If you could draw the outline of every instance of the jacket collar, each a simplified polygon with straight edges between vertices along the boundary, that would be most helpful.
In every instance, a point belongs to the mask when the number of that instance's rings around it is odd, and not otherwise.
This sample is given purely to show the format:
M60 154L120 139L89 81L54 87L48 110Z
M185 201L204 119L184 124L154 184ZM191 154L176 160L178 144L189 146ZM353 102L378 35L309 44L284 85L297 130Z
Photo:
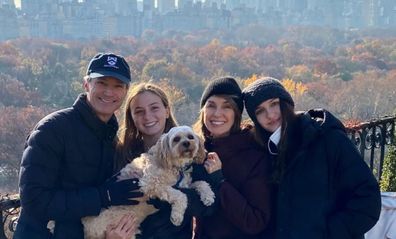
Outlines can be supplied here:
M118 129L118 123L116 118L114 114L112 116L109 121L105 123L98 118L92 108L87 101L87 97L86 93L84 93L79 95L76 101L74 102L73 107L77 110L88 127L96 134L98 138L108 141L113 141Z
M255 147L260 148L259 144L255 140L251 128L243 128L240 132L229 135L225 137L219 138L213 138L205 137L205 148L209 151L216 151L219 155L220 159L221 157L227 158L231 157L239 152L249 148Z

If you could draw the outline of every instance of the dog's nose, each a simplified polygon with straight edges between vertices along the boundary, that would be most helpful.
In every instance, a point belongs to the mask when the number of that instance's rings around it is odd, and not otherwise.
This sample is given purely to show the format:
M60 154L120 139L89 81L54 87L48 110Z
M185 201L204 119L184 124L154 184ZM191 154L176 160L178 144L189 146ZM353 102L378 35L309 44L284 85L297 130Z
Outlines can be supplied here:
M188 148L190 146L190 142L189 141L185 141L181 144L186 148Z

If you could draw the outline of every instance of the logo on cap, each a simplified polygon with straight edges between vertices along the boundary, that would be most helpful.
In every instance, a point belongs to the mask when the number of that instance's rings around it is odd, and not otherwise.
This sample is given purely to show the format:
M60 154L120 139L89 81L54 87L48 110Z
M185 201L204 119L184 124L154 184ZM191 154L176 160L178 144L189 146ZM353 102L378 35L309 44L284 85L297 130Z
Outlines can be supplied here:
M87 75L93 78L108 76L117 78L125 83L129 84L131 80L130 69L128 64L122 56L119 56L112 53L99 53L92 58L88 66Z
M107 65L104 65L104 67L110 67L119 68L116 66L117 62L117 57L109 56L107 58Z

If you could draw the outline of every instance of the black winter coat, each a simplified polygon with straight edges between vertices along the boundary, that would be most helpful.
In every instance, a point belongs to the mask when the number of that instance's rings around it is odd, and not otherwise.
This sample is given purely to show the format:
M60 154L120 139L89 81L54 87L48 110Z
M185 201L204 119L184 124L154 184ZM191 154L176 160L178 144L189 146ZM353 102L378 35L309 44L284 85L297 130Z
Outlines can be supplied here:
M41 239L52 237L47 228L48 220L54 220L56 227L52 238L83 239L83 228L80 219L85 216L98 215L101 209L100 197L96 187L104 182L112 174L115 148L115 137L119 126L114 115L107 124L99 120L86 101L86 94L81 94L72 107L55 112L42 119L36 126L28 137L22 159L19 184L22 207L14 238L21 239L27 238L32 239Z
M180 226L174 226L170 220L171 208L167 202L162 202L157 205L159 211L147 217L140 226L143 235L137 235L137 239L192 239L193 223L193 217L203 217L211 215L217 210L219 201L217 193L218 193L217 189L220 182L223 178L221 172L213 173L209 175L202 165L193 164L193 168L192 177L193 181L203 180L209 183L216 196L215 203L209 206L205 206L202 202L199 196L195 189L177 188L187 195L188 202L183 221Z
M298 116L297 120L289 128L290 137L286 160L286 167L283 178L279 184L277 198L276 229L277 239L359 239L364 237L364 233L374 226L379 217L381 206L380 192L376 179L347 135L341 122L328 112L324 110L312 110Z

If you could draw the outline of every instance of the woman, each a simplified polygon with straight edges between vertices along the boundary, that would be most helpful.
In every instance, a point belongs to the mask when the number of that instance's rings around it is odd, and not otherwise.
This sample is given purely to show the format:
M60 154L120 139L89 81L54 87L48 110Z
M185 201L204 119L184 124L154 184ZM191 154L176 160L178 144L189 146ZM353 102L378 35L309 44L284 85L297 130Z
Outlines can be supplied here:
M379 216L381 205L379 188L375 178L346 134L342 123L327 111L320 109L299 113L294 113L294 102L290 94L285 89L278 80L268 77L254 82L243 90L244 100L247 111L256 128L257 138L265 148L269 157L273 159L273 172L272 176L277 196L274 202L276 223L276 239L354 239L361 238L376 222Z
M118 165L117 169L120 169L142 153L147 152L149 148L155 144L162 134L168 132L169 129L177 125L176 121L172 113L171 105L168 97L164 91L156 85L149 83L141 83L131 87L126 102L126 109L124 115L124 120L121 126L120 137L120 141L117 148L117 159ZM188 206L185 213L184 222L179 226L174 226L170 221L170 204L156 200L150 201L159 211L147 217L139 227L143 234L138 238L173 239L192 239L192 215L203 215L210 212L211 208L204 206L195 190L191 189L179 189L187 195L188 201ZM201 178L204 180L207 175L201 164Z
M214 238L219 239L239 239L264 238L261 234L266 228L269 220L269 193L266 174L266 162L263 154L255 140L250 128L241 129L241 121L243 106L241 90L234 78L225 77L212 80L204 91L201 100L201 110L199 118L194 127L205 139L205 146L212 160L206 160L207 169L216 164L216 160L221 160L221 172L224 178L222 182L217 188L217 194L219 202L219 209L211 216L196 218L195 238L200 239Z
M177 125L175 118L173 115L169 99L165 92L159 87L157 85L149 83L140 83L132 86L128 93L124 114L124 119L120 127L120 138L117 147L117 170L120 169L132 160L148 150L152 146L153 146L162 134L169 131L169 129Z

